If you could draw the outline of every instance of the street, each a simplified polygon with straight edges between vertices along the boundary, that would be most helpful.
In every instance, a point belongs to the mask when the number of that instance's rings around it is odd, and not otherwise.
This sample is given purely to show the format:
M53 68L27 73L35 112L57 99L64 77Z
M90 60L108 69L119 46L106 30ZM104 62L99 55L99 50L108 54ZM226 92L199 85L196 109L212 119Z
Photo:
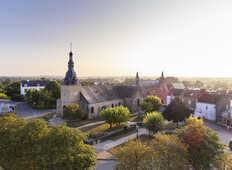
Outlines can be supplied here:
M220 126L215 123L208 122L204 122L205 126L206 126L216 131L217 133L218 131L218 135L221 140L221 142L228 146L229 142L229 141L232 137L232 132L228 130L227 129Z

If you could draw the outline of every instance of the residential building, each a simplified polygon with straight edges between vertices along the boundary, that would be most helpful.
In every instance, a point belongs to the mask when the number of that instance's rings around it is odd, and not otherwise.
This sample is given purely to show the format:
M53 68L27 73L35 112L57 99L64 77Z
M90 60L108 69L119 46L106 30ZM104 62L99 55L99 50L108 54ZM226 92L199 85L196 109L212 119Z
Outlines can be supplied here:
M23 80L22 82L21 80L20 87L20 93L21 95L25 95L27 91L27 90L31 89L40 90L44 88L45 88L45 87L48 83L50 81L46 80Z

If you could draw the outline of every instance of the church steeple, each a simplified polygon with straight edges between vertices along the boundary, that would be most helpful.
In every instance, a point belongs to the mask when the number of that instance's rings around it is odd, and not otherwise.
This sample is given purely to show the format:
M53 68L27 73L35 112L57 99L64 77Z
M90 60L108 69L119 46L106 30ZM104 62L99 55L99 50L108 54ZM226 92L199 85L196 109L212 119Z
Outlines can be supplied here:
M164 72L162 71L160 79L160 82L162 82L166 79L164 77Z
M139 85L139 75L137 71L136 76L136 85Z
M68 70L66 73L64 81L64 85L76 85L78 81L76 75L76 73L74 69L73 54L71 50L71 48L69 54Z

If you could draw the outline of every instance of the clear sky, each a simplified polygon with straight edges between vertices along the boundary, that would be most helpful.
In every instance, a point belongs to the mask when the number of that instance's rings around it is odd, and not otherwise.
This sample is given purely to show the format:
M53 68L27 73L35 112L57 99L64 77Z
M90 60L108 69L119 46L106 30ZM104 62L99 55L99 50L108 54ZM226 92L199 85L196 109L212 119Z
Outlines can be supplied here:
M9 76L64 75L67 69L67 64L69 48L69 43L72 42L75 62L75 68L79 75L84 76L122 76L135 75L136 71L145 76L158 76L163 70L166 75L177 76L198 76L221 77L232 77L232 0L1 0L0 7L0 75Z

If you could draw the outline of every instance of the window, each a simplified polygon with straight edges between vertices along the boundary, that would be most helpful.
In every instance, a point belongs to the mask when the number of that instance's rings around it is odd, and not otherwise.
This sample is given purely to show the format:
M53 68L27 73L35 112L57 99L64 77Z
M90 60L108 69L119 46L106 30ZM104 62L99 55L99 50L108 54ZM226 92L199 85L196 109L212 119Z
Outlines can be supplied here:
M94 113L94 107L91 107L91 113Z
M137 99L137 106L140 106L140 101L141 100Z
M111 106L113 109L114 105L114 104L112 104Z

